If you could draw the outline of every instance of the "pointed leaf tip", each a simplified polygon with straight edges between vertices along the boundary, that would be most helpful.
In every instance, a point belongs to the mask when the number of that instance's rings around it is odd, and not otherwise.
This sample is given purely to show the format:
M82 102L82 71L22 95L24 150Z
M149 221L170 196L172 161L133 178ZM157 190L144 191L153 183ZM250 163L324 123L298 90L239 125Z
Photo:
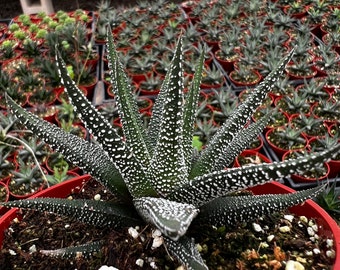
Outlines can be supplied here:
M176 241L177 240L186 233L187 230L193 220L196 216L198 214L199 210L192 205L170 201L162 198L144 197L143 198L135 199L134 204L137 210L144 219L148 222L155 225L164 235Z

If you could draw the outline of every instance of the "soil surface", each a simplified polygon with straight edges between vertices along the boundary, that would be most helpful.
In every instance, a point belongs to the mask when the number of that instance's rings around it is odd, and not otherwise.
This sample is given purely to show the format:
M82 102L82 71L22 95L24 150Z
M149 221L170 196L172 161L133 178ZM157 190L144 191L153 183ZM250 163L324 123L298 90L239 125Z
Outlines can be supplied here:
M53 5L55 11L62 10L67 11L71 11L80 8L86 10L93 11L97 9L97 6L100 2L100 0L90 0L92 1L84 0L56 0L52 1ZM23 13L19 0L14 0L10 1L4 0L0 0L1 7L0 12L0 19L10 19ZM123 6L127 7L135 5L137 1L135 0L115 0L111 1L111 5L115 7L119 7ZM183 1L173 0L170 2L176 2L178 3Z
M50 269L51 264L56 269L98 269L103 265L115 266L119 269L143 269L147 270L160 269L176 269L181 265L178 261L170 257L164 245L153 247L155 238L154 231L151 226L143 225L137 229L138 236L134 238L127 227L117 231L110 228L96 228L65 217L57 216L53 214L22 210L23 219L13 221L9 229L5 231L5 238L0 254L0 266L6 265L5 270L20 269ZM291 215L285 216L288 212L262 218L246 224L239 224L234 227L227 227L213 228L209 226L192 226L187 236L195 238L200 247L202 256L210 269L232 270L239 269L247 270L260 269L284 269L287 261L301 261L306 269L317 270L330 270L334 260L326 256L326 252L331 249L326 238L316 237L316 233L312 227L318 227L313 220L306 221L296 216ZM51 257L41 254L39 250L63 248L69 246L79 245L99 240L103 241L104 245L100 252L94 253L89 257L84 253L68 259ZM93 199L96 194L100 194L101 198L106 201L114 199L101 185L92 180L87 182L80 193L71 195L75 199ZM138 267L135 262L143 260L143 267Z

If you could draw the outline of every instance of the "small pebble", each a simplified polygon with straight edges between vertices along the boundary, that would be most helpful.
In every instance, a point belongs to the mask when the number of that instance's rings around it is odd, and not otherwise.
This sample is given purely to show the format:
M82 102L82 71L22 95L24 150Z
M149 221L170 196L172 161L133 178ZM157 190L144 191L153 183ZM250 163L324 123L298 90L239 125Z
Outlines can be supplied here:
M137 238L139 234L137 230L135 228L131 227L128 229L128 233L135 239Z
M335 258L336 254L334 250L327 250L326 252L326 256L330 258Z
M306 251L305 254L307 256L312 256L313 254L313 252L311 251Z
M315 224L310 227L316 232L318 232L318 228L317 224Z
M333 239L328 239L326 240L327 246L328 247L333 247L334 242Z
M150 248L155 249L159 247L163 244L163 238L161 237L155 237L153 240L152 247Z
M309 226L311 227L315 225L315 222L312 220L311 219L308 223L308 227Z
M293 215L284 215L284 219L285 219L291 222L293 221L294 217Z
M153 269L158 269L157 265L156 264L153 260L150 264L150 267Z
M315 232L312 227L307 227L307 232L309 236L314 236L315 234Z
M96 194L94 197L94 200L99 201L100 201L101 197L101 195L100 194Z
M299 262L291 260L289 260L286 265L285 270L303 270L305 269L303 265Z
M279 231L285 233L290 232L290 230L291 230L289 226L281 226L280 228L279 226Z
M35 253L37 250L36 245L34 244L30 247L29 248L29 252L31 253Z
M152 236L153 238L160 237L162 234L160 230L158 229L157 229L152 232Z
M10 249L9 250L9 254L13 256L17 255L17 254L14 250Z
M271 242L275 237L274 235L269 235L267 238L267 242Z
M268 243L264 242L262 242L259 244L259 248L268 248L269 247Z
M307 217L303 216L300 216L300 221L304 223L308 223L308 221Z
M307 260L306 259L299 256L295 259L299 262L302 263L307 263Z
M314 255L315 253L316 255L321 253L320 249L316 248L314 248L313 251Z
M262 231L262 227L258 224L256 223L251 224L253 225L253 229L257 232L261 232Z
M203 251L203 247L199 244L196 244L196 248L198 252L202 252Z
M144 260L142 259L137 259L136 261L136 265L140 267L143 267L144 263Z
M102 265L104 266L102 266L97 270L120 270L112 266Z

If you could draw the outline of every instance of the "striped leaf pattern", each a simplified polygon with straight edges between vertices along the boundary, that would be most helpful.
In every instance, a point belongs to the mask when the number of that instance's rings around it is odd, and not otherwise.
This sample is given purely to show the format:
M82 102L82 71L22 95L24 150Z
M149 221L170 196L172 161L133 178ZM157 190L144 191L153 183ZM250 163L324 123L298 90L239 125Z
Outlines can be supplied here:
M183 62L182 39L178 41L173 58L156 101L148 130L143 127L134 96L115 48L111 30L108 26L108 56L112 82L123 126L124 140L120 137L110 124L89 102L69 76L64 62L57 51L56 60L60 76L71 101L80 117L95 139L92 143L72 135L24 110L8 96L8 103L14 115L28 128L68 159L89 173L113 193L123 199L124 204L118 204L83 200L43 199L25 200L0 204L9 207L30 208L74 217L81 221L100 226L117 228L148 223L162 231L167 249L189 269L208 269L196 248L193 240L185 236L193 222L197 225L209 223L216 226L228 226L240 221L247 221L299 203L319 193L321 189L317 188L292 194L232 197L228 193L284 177L296 172L317 166L338 153L340 149L340 144L323 152L280 162L252 165L224 170L225 166L255 138L269 119L269 114L245 129L246 123L278 79L293 55L293 50L280 63L232 114L211 140L203 151L193 158L195 152L191 145L203 66L203 53L198 62L195 74L187 95L183 94L184 82L182 67ZM102 243L94 243L81 246L42 252L52 256L66 256L81 252L98 250Z
M148 168L150 161L150 156L149 151L150 147L150 143L138 112L138 108L131 86L128 82L128 79L119 60L114 44L112 35L108 35L107 55L110 69L110 75L112 83L113 91L116 97L125 138L129 148L142 166Z
M143 198L134 199L134 204L137 210L146 221L153 224L168 237L174 240L177 240L186 233L187 230L195 216L197 215L198 211L193 205L171 201L163 198L158 198L147 197Z
M182 185L187 181L188 169L185 163L184 157L183 140L183 88L184 88L182 64L182 42L180 38L169 70L169 81L166 88L164 88L164 99L161 117L159 133L153 155L149 170L149 174L154 182L155 189L164 196L171 191L174 187L178 187Z
M105 186L113 193L117 193L128 195L125 184L120 175L115 173L116 169L104 150L96 144L88 142L72 134L66 132L62 129L46 121L40 119L31 113L23 109L8 96L7 97L7 101L13 113L24 125L40 138L42 139L54 149L64 155L64 157L90 174Z
M231 226L252 220L265 215L269 215L286 209L291 206L302 203L307 199L317 196L324 188L323 186L314 188L293 193L280 195L275 194L248 196L232 196L220 197L211 201L200 208L200 213L195 222L199 223L201 219L214 226Z
M290 60L294 51L292 50L278 65L278 67L269 74L254 90L240 106L233 112L222 126L213 137L209 143L199 159L196 163L190 175L191 180L196 176L211 172L213 165L211 160L215 159L215 155L219 156L227 152L229 143L231 142L240 129L243 129L250 117L256 109L263 101L267 93L271 90L275 83L280 77L284 70L286 65Z
M110 124L93 106L87 99L75 83L69 76L64 62L60 57L60 53L56 53L56 61L63 83L71 101L80 117L86 126L99 143L102 148L118 170L122 176L132 196L137 197L152 193L156 195L145 176L145 172L142 165L143 163L139 162L124 142Z
M142 220L140 219L135 211L131 211L128 206L101 201L89 200L71 200L55 198L36 198L32 199L9 201L6 205L9 207L17 207L27 209L34 209L34 210L51 212L65 216L73 217L79 221L99 227L104 227L121 228L127 226L135 226L142 223Z
M192 204L196 206L201 206L216 198L227 195L228 193L256 185L265 183L269 181L279 179L288 176L294 172L306 170L315 166L319 166L328 158L330 158L340 151L340 143L332 149L331 149L304 157L300 157L296 159L291 159L280 162L258 164L254 164L242 167L232 168L226 170L216 171L212 173L199 176L173 192L168 197L169 199Z
M228 148L225 153L216 158L214 166L213 171L221 170L227 167L232 163L236 156L242 152L245 148L249 146L251 142L255 140L258 136L258 135L264 128L268 122L270 118L270 112L264 116L258 121L250 124L247 128L243 129L239 132L237 134L234 138L229 144Z

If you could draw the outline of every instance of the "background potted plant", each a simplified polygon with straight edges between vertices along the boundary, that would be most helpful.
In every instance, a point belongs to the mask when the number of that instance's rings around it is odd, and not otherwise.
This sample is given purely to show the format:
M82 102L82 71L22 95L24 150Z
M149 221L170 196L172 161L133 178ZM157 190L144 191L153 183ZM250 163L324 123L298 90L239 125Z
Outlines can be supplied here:
M238 62L237 61L234 65L234 70L230 72L229 77L232 83L236 86L254 86L258 84L262 79L262 77L260 73L253 67L248 66L246 63Z
M281 126L271 129L266 132L265 137L268 143L277 155L281 158L287 151L297 149L306 149L308 142L307 138L302 134L301 129L292 128L291 124L286 126Z
M330 168L328 163L324 163L319 166L315 166L315 167L307 171L302 171L296 174L292 174L291 177L292 180L297 183L315 182L324 180L328 178L329 176ZM287 152L282 156L282 160L293 158L293 159L299 156L301 156L305 155L307 151L301 150L291 150Z

